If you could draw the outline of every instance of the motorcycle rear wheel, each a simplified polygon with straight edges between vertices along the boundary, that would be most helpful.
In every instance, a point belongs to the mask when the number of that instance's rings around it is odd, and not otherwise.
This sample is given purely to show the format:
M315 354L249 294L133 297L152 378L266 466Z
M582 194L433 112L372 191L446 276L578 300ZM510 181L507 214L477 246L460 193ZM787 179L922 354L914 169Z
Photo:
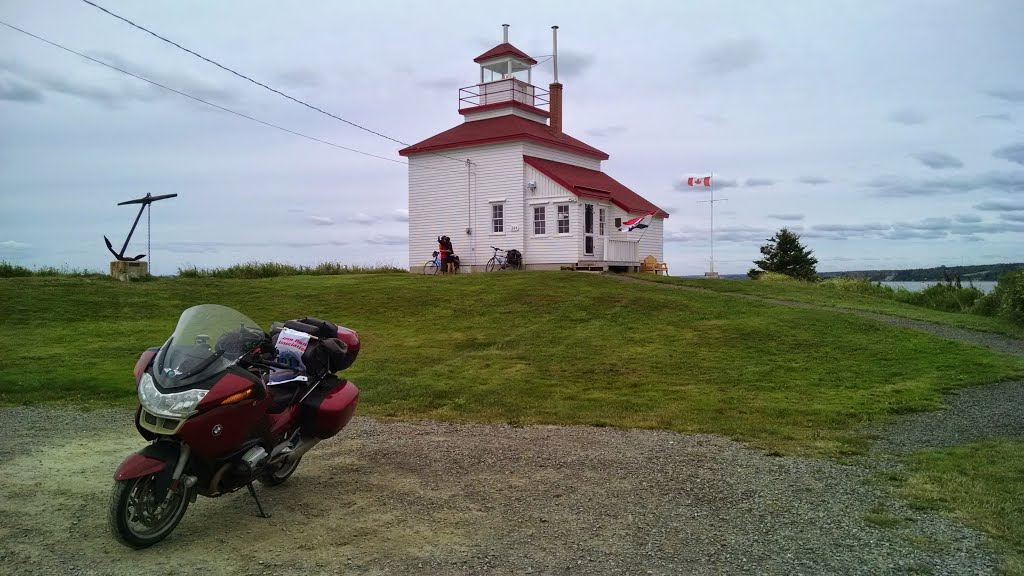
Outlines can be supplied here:
M260 483L266 486L276 486L282 484L290 478L297 468L302 458L299 459L278 468L271 472L267 472L261 475L258 479Z
M190 490L184 487L178 492L169 491L163 496L155 494L156 473L148 476L115 482L110 498L108 522L114 537L124 545L137 549L148 547L160 541L172 532L183 517L188 507L191 497Z

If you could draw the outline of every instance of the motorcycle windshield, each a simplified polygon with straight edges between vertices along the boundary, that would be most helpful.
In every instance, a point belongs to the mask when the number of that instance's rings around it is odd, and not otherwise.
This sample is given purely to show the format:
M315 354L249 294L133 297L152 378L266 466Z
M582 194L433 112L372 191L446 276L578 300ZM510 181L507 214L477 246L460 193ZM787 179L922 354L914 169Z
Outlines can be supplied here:
M264 341L266 335L254 321L237 311L221 305L206 304L192 307L183 312L171 337L161 348L155 360L154 373L157 384L164 389L192 387L233 366L245 355Z

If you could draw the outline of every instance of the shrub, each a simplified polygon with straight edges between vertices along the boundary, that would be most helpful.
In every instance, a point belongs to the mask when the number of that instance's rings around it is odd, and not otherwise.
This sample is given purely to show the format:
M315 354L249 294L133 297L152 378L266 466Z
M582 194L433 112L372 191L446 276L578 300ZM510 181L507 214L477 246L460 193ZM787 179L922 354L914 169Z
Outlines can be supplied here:
M875 282L873 282L865 278L836 277L825 280L820 284L824 287L849 292L886 298L895 299L898 292L907 292L903 288L898 289Z
M0 261L0 277L10 278L11 277L24 277L33 275L33 271L28 268L4 261Z
M965 312L970 311L978 300L985 296L983 292L973 286L964 287L958 284L950 283L940 284L930 286L920 292L908 292L899 295L898 299L911 304L949 312Z
M312 266L294 265L270 262L250 262L231 266L224 268L199 268L195 266L179 267L178 276L184 278L216 278L249 279L268 278L284 276L307 275L319 276L324 275L402 273L408 272L391 264L379 264L375 266L365 266L351 265L334 262L325 262Z
M767 282L795 282L798 280L782 273L772 272L761 272L756 275L756 280Z
M1017 322L1024 322L1024 270L1020 270L1000 276L992 295L997 300L999 314Z

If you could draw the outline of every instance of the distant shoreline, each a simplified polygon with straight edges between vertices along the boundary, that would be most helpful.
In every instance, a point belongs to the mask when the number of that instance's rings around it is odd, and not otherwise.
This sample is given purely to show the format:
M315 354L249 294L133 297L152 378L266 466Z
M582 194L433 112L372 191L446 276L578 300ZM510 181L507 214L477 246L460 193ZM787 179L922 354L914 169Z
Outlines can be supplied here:
M864 278L874 282L942 282L959 278L962 282L973 281L995 281L1004 274L1019 269L1024 269L1024 263L999 263L997 264L958 266L942 266L930 268L926 268L895 270L870 270L822 272L817 275L823 278L846 277ZM732 279L747 279L746 274L722 274L721 278ZM701 278L704 276L692 275L685 278Z

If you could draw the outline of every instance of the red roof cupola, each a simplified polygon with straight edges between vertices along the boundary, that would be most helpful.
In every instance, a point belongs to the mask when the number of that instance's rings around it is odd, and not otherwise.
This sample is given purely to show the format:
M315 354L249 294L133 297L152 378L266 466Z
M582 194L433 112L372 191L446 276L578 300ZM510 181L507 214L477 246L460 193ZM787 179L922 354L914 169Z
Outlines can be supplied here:
M514 114L545 125L549 116L547 91L532 85L532 68L539 62L508 42L508 25L504 24L503 42L474 59L480 66L480 77L477 85L459 89L459 112L465 116L467 121L479 120L501 114Z

